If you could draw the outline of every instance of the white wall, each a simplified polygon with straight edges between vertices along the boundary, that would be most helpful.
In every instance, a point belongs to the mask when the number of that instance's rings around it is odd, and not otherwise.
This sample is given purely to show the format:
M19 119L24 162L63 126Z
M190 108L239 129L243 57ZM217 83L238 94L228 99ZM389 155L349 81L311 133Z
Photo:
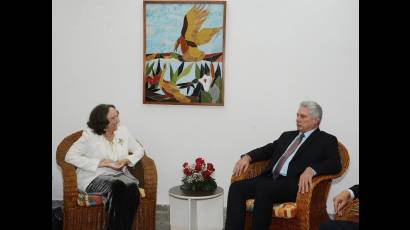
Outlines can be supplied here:
M314 100L323 106L324 113L321 129L337 136L349 151L351 159L350 168L342 179L334 182L328 200L328 211L333 212L331 198L341 190L359 182L359 148L358 39L358 0L299 0L295 1L263 0L254 1L244 0L231 0L227 2L225 86L225 107L215 107L160 105L142 105L143 0L53 0L52 51L53 58L52 119L52 199L62 199L62 181L60 169L55 162L55 152L58 144L66 135L85 127L90 110L99 103L114 103L120 111L121 121L143 144L149 156L155 160L158 172L158 204L168 204L168 188L179 184L182 175L181 166L184 161L192 161L199 155L214 163L216 168L215 177L218 184L227 192L233 166L241 154L272 141L284 131L295 129L295 119L299 101L307 99Z

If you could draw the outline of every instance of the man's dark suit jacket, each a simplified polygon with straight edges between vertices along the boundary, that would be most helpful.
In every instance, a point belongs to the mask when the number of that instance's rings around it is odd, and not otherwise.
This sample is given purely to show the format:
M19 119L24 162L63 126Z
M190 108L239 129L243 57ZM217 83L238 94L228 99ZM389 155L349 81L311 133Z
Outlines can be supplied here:
M359 184L353 186L349 189L352 190L354 194L354 198L359 198Z
M317 128L302 144L297 151L288 166L287 177L292 177L298 180L301 174L306 168L310 166L316 171L316 175L327 174L334 174L340 172L341 166L340 157L338 151L338 142L336 137ZM287 148L299 133L299 131L289 131L283 133L277 140L264 146L251 151L248 155L250 156L253 162L271 159L271 160L264 172L261 174L264 175L271 173L273 167Z

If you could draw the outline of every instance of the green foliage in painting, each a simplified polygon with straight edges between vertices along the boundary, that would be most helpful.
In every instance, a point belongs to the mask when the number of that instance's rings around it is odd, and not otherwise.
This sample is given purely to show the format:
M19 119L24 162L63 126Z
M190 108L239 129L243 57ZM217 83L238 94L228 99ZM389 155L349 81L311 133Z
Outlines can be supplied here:
M154 62L152 62L148 67L148 62L145 69L146 70L145 75L148 76L153 70Z
M195 65L195 79L199 79L200 77L200 69L196 63Z
M212 96L208 93L204 91L201 91L200 95L201 97L201 102L206 103L211 103L212 101Z
M176 81L177 82L182 78L188 75L192 68L193 64L192 62L191 64L186 67L177 78Z

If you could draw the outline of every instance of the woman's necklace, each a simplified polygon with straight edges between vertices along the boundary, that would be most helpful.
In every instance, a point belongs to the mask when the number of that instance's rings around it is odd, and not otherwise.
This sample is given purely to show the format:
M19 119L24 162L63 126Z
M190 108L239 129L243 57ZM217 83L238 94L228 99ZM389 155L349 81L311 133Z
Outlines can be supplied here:
M105 139L109 142L110 145L113 145L114 134L109 135L105 134L104 135Z

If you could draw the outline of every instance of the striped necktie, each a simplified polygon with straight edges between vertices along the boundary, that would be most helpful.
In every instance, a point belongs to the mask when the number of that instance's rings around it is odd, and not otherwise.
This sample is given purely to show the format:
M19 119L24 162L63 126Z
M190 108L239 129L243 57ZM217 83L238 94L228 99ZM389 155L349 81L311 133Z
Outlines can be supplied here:
M281 157L278 162L276 166L273 171L272 175L273 179L275 179L279 177L279 175L280 171L283 166L283 165L288 158L296 149L300 144L304 136L304 135L302 132L293 142Z

